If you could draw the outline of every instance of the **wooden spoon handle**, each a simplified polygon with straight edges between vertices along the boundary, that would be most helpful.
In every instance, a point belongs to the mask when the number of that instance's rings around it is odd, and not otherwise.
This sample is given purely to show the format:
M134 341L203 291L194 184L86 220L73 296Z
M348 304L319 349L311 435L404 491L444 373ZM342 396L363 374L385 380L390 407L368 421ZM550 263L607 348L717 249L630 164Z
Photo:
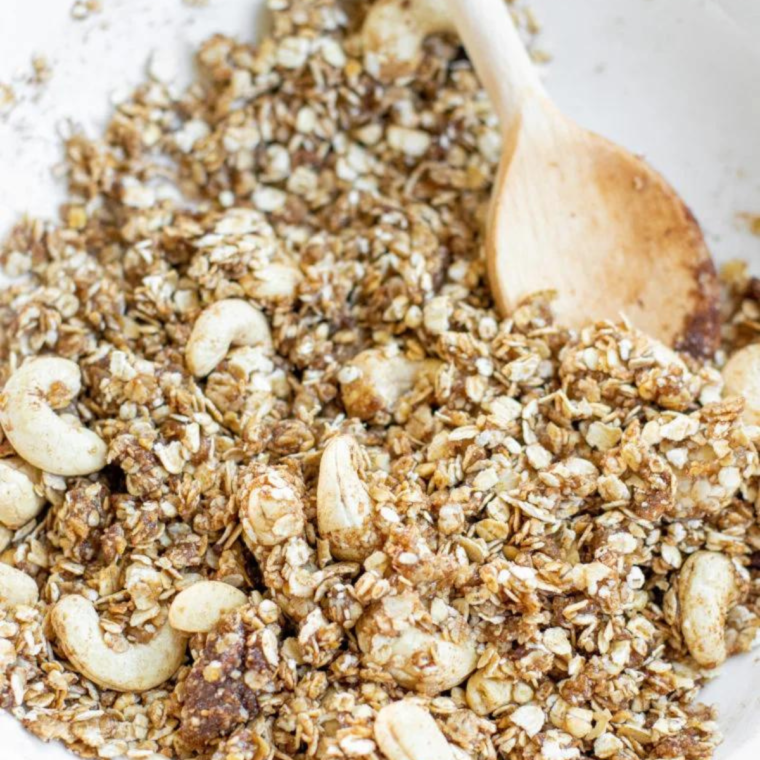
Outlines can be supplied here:
M445 0L450 14L472 62L500 117L503 134L509 134L517 122L526 96L546 94L537 72L524 46L504 0Z

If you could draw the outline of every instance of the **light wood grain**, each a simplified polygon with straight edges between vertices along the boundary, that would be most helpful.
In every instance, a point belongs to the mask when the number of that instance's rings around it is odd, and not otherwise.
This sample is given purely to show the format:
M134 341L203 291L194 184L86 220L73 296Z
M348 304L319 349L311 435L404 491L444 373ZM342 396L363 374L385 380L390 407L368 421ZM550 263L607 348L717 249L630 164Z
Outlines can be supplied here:
M556 310L562 323L578 328L589 321L626 315L637 326L667 343L701 356L713 354L718 342L718 290L715 270L698 224L678 195L656 171L625 149L575 124L550 101L522 44L503 0L445 0L457 29L502 121L504 150L493 197L487 240L488 266L492 290L499 309L507 314L523 297L538 290L557 290Z

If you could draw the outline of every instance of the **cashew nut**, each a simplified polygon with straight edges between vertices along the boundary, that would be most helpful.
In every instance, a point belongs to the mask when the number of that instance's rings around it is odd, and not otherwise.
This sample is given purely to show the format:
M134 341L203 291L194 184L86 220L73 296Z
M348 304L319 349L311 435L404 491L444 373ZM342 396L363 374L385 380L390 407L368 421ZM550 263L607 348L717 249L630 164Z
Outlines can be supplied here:
M727 657L725 630L726 620L729 611L739 600L740 588L736 570L731 560L719 552L699 551L688 557L679 574L678 591L682 634L691 655L700 665L711 668L720 665Z
M451 760L455 758L452 748L433 718L427 710L409 701L402 700L390 704L381 709L376 718L374 729L375 739L380 749L389 760Z
M469 706L475 713L481 716L485 716L511 703L513 699L513 684L511 680L498 679L488 675L486 670L482 669L475 672L468 680L466 690L466 699Z
M433 696L461 684L476 667L478 658L475 641L466 620L453 608L445 607L443 620L437 626L432 620L417 594L411 591L397 596L388 596L371 606L358 622L356 628L358 645L363 653L365 662L385 670L402 686Z
M45 504L45 500L35 489L35 483L39 481L40 475L39 471L19 457L12 457L0 460L0 524L16 530L24 525L39 514Z
M208 632L214 629L224 615L246 604L248 598L245 593L226 583L215 581L201 581L180 592L174 599L169 610L169 623L176 630L188 635L200 632Z
M39 357L25 362L9 379L0 398L0 423L14 448L23 459L42 470L64 476L87 475L102 469L106 462L107 445L97 434L80 425L70 416L58 416L54 410L67 403L81 391L81 371L75 362L58 357Z
M79 595L71 595L63 598L55 605L51 614L51 624L64 653L78 671L101 687L122 692L142 692L161 685L175 673L184 659L186 648L186 637L176 631L167 621L151 641L145 644L129 644L123 653L111 649L104 641L96 610L90 601Z
M257 471L250 479L243 476L243 484L238 493L238 500L241 505L240 518L246 540L252 548L258 545L272 547L285 542L289 539L303 534L305 527L305 519L302 502L303 494L298 491L297 484L284 473L273 467L268 467Z
M575 738L580 739L584 739L592 732L594 724L594 711L589 709L573 706L560 697L554 704L551 709L549 715L551 721L554 726L568 733Z
M25 573L4 563L0 563L0 599L13 606L24 605L33 605L38 601L39 593L36 581Z
M317 493L317 519L320 536L328 540L333 557L341 560L362 561L378 547L378 536L372 524L373 504L365 484L360 475L362 467L362 450L351 436L344 435L330 441L323 453L320 465Z
M215 303L206 308L196 320L186 347L185 357L189 369L195 377L206 377L225 358L231 346L246 346L263 345L270 348L272 344L269 326L265 317L260 311L244 300L238 299L227 299Z
M341 372L339 378L342 385L341 391L343 403L349 416L371 421L378 413L394 413L401 397L413 389L421 373L434 374L441 363L435 360L412 360L397 352L395 347L380 349L368 349L355 356Z
M743 396L745 401L744 421L752 425L760 425L760 344L753 344L741 349L732 356L723 369L722 374L725 385L725 396Z
M295 296L299 285L303 279L301 272L295 265L290 263L272 262L254 273L242 284L247 295L259 301L271 301L276 302L292 300Z
M13 532L9 530L4 526L0 524L0 552L2 552L9 546L12 541L13 536Z
M381 0L372 6L364 23L362 34L368 70L376 71L382 78L394 78L411 73L419 63L422 45L427 36L438 33L455 32L455 27L447 12L446 5L442 0Z

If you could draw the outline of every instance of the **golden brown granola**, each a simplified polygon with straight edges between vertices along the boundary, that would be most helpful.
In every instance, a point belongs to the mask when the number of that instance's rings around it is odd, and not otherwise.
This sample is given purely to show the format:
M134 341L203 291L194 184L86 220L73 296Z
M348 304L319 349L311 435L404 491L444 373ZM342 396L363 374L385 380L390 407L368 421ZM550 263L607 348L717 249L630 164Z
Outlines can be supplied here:
M552 322L549 294L537 294L504 320L493 312L481 251L483 224L501 146L496 120L468 62L451 39L432 38L416 77L383 85L366 71L352 20L335 0L271 0L273 31L257 48L218 35L201 46L199 79L179 98L162 81L148 81L118 108L102 141L76 136L68 142L69 196L59 226L26 219L13 231L0 257L14 283L0 294L0 383L33 356L55 354L81 367L83 392L49 397L107 442L107 466L89 477L41 473L35 487L50 506L26 525L0 533L2 561L35 578L41 594L37 605L0 605L0 703L36 735L91 758L234 760L294 759L423 760L415 747L384 727L397 700L408 698L418 706L398 723L456 760L709 759L720 737L714 711L695 700L707 673L689 654L682 566L702 552L732 560L719 641L729 655L749 649L758 624L757 430L742 424L742 401L721 398L722 379L715 367L694 365L623 323L593 325L575 335ZM142 693L102 689L76 669L48 615L61 598L78 593L94 605L105 645L122 655L159 638L175 595L203 580L223 581L246 592L249 602L189 639L187 659L173 679ZM242 299L265 314L271 342L236 333L209 375L193 377L184 351L201 311L227 299ZM739 269L727 272L726 350L757 340L760 288ZM0 455L17 454L5 437Z

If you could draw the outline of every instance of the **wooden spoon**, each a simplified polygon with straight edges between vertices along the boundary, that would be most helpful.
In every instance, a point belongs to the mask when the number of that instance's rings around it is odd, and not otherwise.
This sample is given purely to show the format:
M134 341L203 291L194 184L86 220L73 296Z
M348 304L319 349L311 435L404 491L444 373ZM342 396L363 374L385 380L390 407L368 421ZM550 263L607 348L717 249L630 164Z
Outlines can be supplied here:
M499 309L506 314L523 297L538 290L555 289L559 295L555 305L560 320L573 328L603 318L617 318L622 311L636 326L667 343L699 356L710 356L717 347L719 338L717 277L699 226L682 200L657 172L626 150L576 125L549 100L518 34L504 0L444 0L469 55L502 121L504 150L493 196L487 239L487 252L490 282Z

